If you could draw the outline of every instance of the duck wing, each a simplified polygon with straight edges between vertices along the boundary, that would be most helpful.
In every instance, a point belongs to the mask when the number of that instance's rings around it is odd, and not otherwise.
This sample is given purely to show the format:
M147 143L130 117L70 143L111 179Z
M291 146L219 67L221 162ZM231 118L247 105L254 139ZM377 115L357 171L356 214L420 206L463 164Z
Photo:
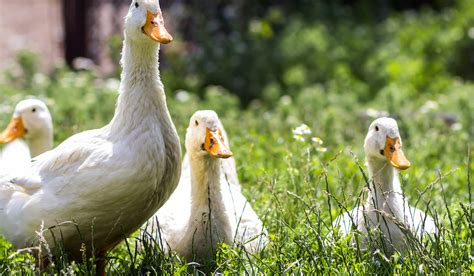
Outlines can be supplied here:
M349 234L354 230L352 229L358 228L358 225L364 222L360 220L362 220L364 215L363 214L363 206L359 206L355 208L340 215L334 220L333 224L332 224L334 228L339 228L339 233L340 233L344 236Z
M83 167L87 165L87 161L91 161L93 160L88 160L94 153L100 151L100 148L105 146L106 142L106 137L100 129L83 132L70 137L54 149L46 152L33 159L32 167L34 172L46 174L50 173L61 174L66 174L73 170L75 170L82 166Z
M234 241L244 244L247 251L252 252L262 249L268 242L267 231L259 217L254 210L251 205L241 191L241 187L238 181L235 169L233 169L233 175L236 177L229 177L227 173L232 173L230 170L223 173L221 173L221 191L224 198L224 202L226 203L226 211L233 220L232 222L236 227L234 235ZM226 163L230 166L234 163ZM224 167L226 162L222 162Z
M405 218L408 224L412 230L416 235L419 238L426 234L430 234L437 233L437 228L434 219L421 210L411 206L405 201Z

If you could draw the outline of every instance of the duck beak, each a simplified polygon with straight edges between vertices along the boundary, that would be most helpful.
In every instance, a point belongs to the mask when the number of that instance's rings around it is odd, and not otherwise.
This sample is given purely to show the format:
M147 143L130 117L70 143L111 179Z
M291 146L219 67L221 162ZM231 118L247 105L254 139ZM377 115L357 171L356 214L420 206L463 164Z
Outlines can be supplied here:
M23 125L22 119L19 117L14 117L9 124L5 130L1 133L0 134L0 144L8 143L18 138L25 136L27 132Z
M225 144L223 140L221 130L219 129L216 131L212 131L208 128L206 128L206 137L205 141L204 148L212 157L219 158L228 158L232 156L233 154L228 148Z
M164 44L170 43L173 39L173 38L168 32L164 26L163 20L162 17L161 12L155 13L153 13L149 11L147 11L147 17L145 25L142 27L142 31L153 40L158 42Z
M393 167L398 168L396 169L404 170L408 169L411 165L410 161L406 158L401 148L400 140L397 136L397 138L391 138L387 136L386 138L386 142L384 150L384 155Z

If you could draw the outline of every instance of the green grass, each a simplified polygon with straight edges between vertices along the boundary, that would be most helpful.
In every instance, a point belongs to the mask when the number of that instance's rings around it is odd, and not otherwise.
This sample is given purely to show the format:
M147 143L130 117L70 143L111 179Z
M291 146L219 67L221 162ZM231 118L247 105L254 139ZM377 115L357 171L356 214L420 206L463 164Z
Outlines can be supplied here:
M136 245L145 239L137 234L118 246L108 257L110 273L193 273L201 270L234 273L260 272L265 273L425 273L442 272L473 273L473 230L472 189L468 175L474 167L468 157L468 146L472 140L472 119L473 101L469 100L474 88L473 84L456 82L446 92L432 96L398 100L392 98L399 92L394 88L393 95L377 98L367 103L358 102L350 93L337 94L321 86L308 87L296 97L283 97L272 107L256 101L244 110L239 107L238 99L219 87L210 87L203 100L192 95L184 102L176 100L175 95L168 91L169 108L182 138L190 115L197 109L215 109L223 121L229 135L244 193L265 222L271 241L265 251L254 255L247 254L242 248L223 245L219 250L215 262L201 268L177 256L167 256L162 253L156 243L150 240L139 250ZM422 240L422 248L414 248L403 256L398 255L388 258L379 252L365 252L352 247L347 237L330 238L332 220L346 208L351 209L365 194L363 142L367 127L372 119L363 114L368 107L391 111L391 105L395 105L393 116L397 117L404 140L405 153L414 166L401 175L403 188L411 204L427 211L438 220L440 232L435 238ZM103 125L112 117L116 94L88 73L72 73L65 70L47 82L22 91L11 84L3 85L1 125L6 125L15 102L31 93L47 101L54 118L56 143L76 132ZM38 271L31 256L26 253L16 254L7 241L1 240L0 273L33 273ZM73 271L81 273L92 271L92 263L73 264L59 260L45 272ZM293 138L292 129L305 122L313 131L303 143ZM451 112L457 116L460 126L447 126L439 116L443 112ZM324 142L327 152L319 152L315 144L308 139L318 135ZM438 104L438 108L426 111L422 108L428 99Z

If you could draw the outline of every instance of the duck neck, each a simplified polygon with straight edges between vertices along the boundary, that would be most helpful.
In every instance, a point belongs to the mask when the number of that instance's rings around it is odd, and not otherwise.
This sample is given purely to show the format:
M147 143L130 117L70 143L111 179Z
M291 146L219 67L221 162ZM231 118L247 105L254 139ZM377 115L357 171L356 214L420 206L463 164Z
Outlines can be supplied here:
M47 132L49 133L42 133L38 135L33 139L27 139L27 142L30 149L31 155L31 157L35 157L51 149L53 145L53 142L52 131Z
M130 132L130 128L150 128L151 124L156 125L157 120L161 123L160 127L175 132L167 107L163 85L160 79L158 58L159 54L159 44L151 41L133 41L125 35L121 62L123 69L121 76L120 95L118 99L114 118L112 119L111 126L111 131L126 134Z
M219 216L220 210L222 210L224 204L221 192L220 178L221 172L221 160L216 158L212 158L208 156L196 156L190 157L191 179L191 192L193 196L192 203L192 210L197 210L208 209L208 213L211 218Z
M369 172L370 190L369 192L368 203L372 207L384 211L397 217L403 216L403 198L398 175L398 171L391 166L388 162L372 159L367 159L367 164Z
M221 160L207 156L196 156L190 158L191 178L191 190L192 198L190 219L188 225L188 231L193 232L192 236L196 235L207 242L213 248L219 242L232 243L233 232L231 222L226 211L224 199L222 194L220 181L221 177Z

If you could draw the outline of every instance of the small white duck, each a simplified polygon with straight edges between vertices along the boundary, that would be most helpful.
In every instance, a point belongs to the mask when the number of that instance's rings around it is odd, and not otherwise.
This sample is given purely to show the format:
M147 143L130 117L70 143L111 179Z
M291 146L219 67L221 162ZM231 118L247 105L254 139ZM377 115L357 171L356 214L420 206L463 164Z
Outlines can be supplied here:
M61 244L62 250L68 253L70 260L82 260L83 254L96 256L97 273L103 274L105 270L105 254L124 238L136 230L164 204L176 187L181 171L181 154L179 138L167 108L163 85L159 77L158 60L160 43L168 43L173 39L165 28L158 0L133 0L125 20L125 36L121 62L123 69L121 77L120 93L114 117L110 123L102 128L79 133L69 138L56 148L37 157L32 164L32 176L0 181L0 232L18 248L39 244L36 232L43 223L46 230L43 235L53 254L57 253Z
M19 102L14 111L12 119L7 127L0 135L0 144L5 144L0 155L0 175L13 175L30 172L31 158L51 149L53 145L53 128L51 115L47 107L42 101L35 99L28 99Z
M398 175L399 171L408 169L411 165L402 150L402 142L397 123L394 119L384 117L375 120L370 126L365 140L364 147L369 175L369 194L366 204L343 214L336 218L333 224L346 236L355 228L365 236L361 241L362 247L367 247L368 240L367 235L368 230L380 230L385 251L392 254L394 249L403 252L406 247L407 240L414 237L420 238L423 234L437 232L434 220L419 209L409 206L407 201L402 192Z
M213 259L217 245L223 242L231 245L235 242L243 244L248 252L262 249L267 242L266 231L261 221L241 192L232 155L227 145L228 141L225 131L215 111L198 111L191 117L185 140L187 153L185 157L180 181L176 190L165 204L148 222L146 231L163 246L165 251L175 251L187 259L203 262Z

